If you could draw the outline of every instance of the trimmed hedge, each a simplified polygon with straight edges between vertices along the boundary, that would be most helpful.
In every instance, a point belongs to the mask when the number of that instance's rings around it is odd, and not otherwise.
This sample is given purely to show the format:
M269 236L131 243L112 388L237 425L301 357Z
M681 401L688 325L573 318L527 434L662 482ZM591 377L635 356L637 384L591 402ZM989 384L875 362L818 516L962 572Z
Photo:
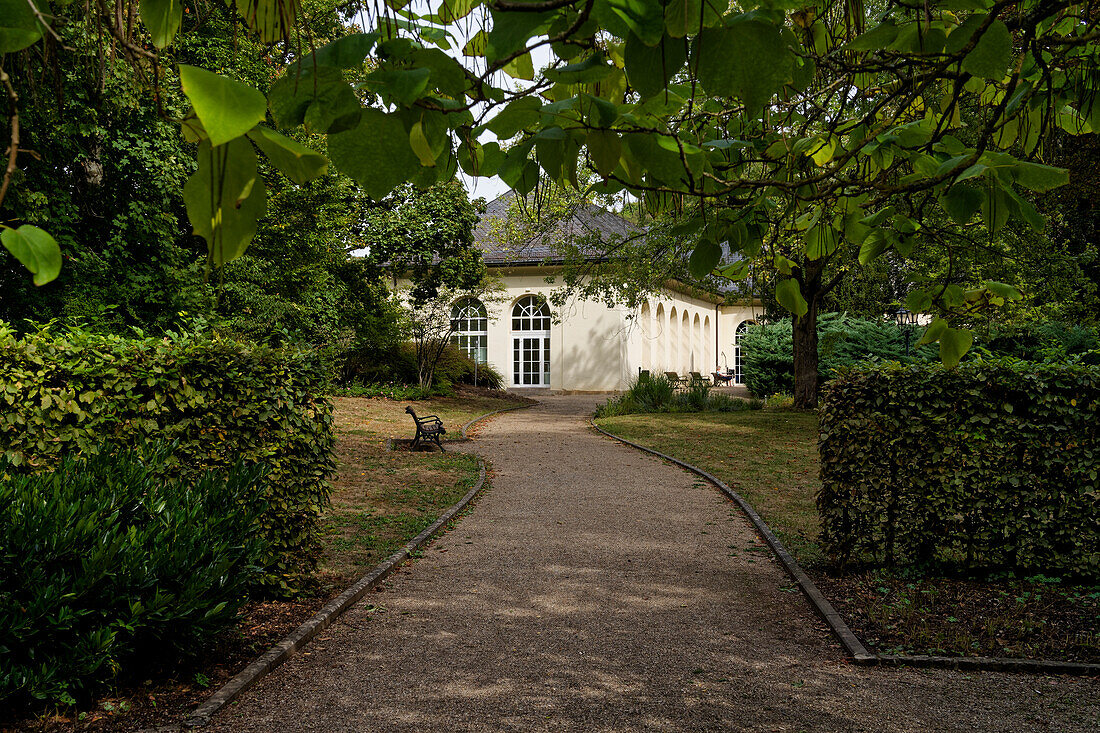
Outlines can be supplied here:
M951 371L939 365L905 366L896 363L844 371L826 386L822 403L820 446L823 485L817 501L822 520L822 546L836 564L868 563L900 566L939 563L957 567L1091 578L1100 578L1100 367L1042 364L1007 359L966 363Z
M120 674L130 676L172 666L179 658L193 655L211 635L233 624L250 584L259 576L266 546L256 530L262 507L252 489L263 476L263 467L238 465L226 470L210 471L190 482L165 479L161 469L169 454L164 449L117 453L102 452L82 461L65 457L55 471L5 477L0 483L0 663L0 708L22 708L37 702L73 704ZM8 469L0 459L0 476Z
M0 450L16 471L32 472L54 466L61 456L94 454L104 445L124 446L159 441L177 443L168 469L181 478L194 478L209 469L230 467L239 461L261 463L271 469L258 488L267 505L261 524L270 549L263 583L268 593L285 594L295 592L294 578L315 560L317 520L328 499L330 474L334 471L332 405L323 395L326 371L317 352L287 348L279 349L203 334L133 339L51 328L17 339L10 328L0 322Z

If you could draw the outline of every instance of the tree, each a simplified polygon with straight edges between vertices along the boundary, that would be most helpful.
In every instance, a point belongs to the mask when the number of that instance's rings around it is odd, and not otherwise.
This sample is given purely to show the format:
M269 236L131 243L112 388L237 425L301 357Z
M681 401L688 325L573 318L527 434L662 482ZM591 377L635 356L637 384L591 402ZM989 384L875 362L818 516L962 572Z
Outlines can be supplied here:
M241 255L265 206L265 188L257 183L255 148L299 183L319 175L325 159L264 125L269 107L276 126L327 134L331 160L377 200L406 180L423 187L452 178L459 167L476 176L497 174L524 196L536 185L540 170L551 179L579 187L578 171L589 169L602 179L601 192L630 191L653 213L677 212L681 235L693 241L695 270L742 278L761 259L777 274L776 299L794 315L797 405L808 406L816 400L816 315L823 299L843 280L845 268L828 270L833 262L870 262L893 250L903 256L928 248L954 253L971 247L979 224L992 237L1012 218L1040 230L1045 220L1021 191L1047 191L1067 182L1066 170L1041 163L1048 130L1090 134L1100 121L1096 79L1100 18L1091 4L1056 0L819 1L763 0L731 8L705 0L444 0L438 9L400 0L365 15L371 30L347 36L306 54L297 34L297 2L258 0L245 6L244 22L264 41L278 45L290 65L265 97L255 88L186 64L175 67L194 112L183 121L185 134L198 145L198 169L185 186L189 217L217 267ZM1018 297L1014 288L992 281L970 288L929 278L906 296L910 310L944 312L925 332L948 365L957 362L973 340L963 321L974 313ZM3 241L42 282L52 277L55 263L46 232L25 225L3 231ZM164 59L141 46L145 31L125 21L134 15L102 12L99 20L134 61L160 70ZM0 53L19 51L49 36L41 15L21 5L10 17ZM168 47L179 29L179 6L149 1L139 9L155 47ZM472 13L481 14L485 26L464 44L465 65L443 51L456 45ZM535 81L531 49L548 45L556 58ZM532 81L518 92L504 76ZM478 142L484 132L514 143ZM346 75L360 74L361 98ZM724 263L724 250L741 258Z
M444 285L428 300L416 300L416 287L394 295L402 305L404 314L404 329L410 336L414 345L419 384L422 389L429 389L433 382L436 368L445 350L450 344L458 326L452 311L455 304L466 299L475 299L486 305L501 301L503 289L498 280L487 273L483 273L483 277L474 284L460 288Z

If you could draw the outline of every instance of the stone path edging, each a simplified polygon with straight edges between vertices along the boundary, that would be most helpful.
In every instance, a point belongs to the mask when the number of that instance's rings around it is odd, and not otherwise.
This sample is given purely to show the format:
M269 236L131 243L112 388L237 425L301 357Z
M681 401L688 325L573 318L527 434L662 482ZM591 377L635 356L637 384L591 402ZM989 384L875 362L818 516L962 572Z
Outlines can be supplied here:
M794 559L750 504L721 480L699 467L621 437L602 428L590 418L590 425L603 435L673 463L708 480L741 508L767 543L792 579L796 582L815 611L827 624L855 664L867 666L877 665L899 667L904 666L981 671L1017 672L1045 674L1067 674L1081 676L1100 675L1100 664L1044 660L985 657L955 657L924 655L880 655L869 651Z
M486 477L486 464L479 458L479 477L472 489L427 528L326 605L312 617L250 664L213 694L184 721L184 728L201 727L207 723L212 715L231 702L292 656L384 579L422 545L427 542L459 513L483 488Z
M846 624L841 616L822 594L750 504L721 480L706 471L686 462L621 437L603 429L590 418L590 424L600 433L625 444L660 457L702 477L714 485L741 508L779 560L788 574L798 585L817 614L829 625L830 629L856 664L871 665L877 663L877 657L867 649Z
M487 471L485 462L479 457L479 477L474 486L455 504L450 507L432 524L326 605L312 617L254 661L220 688L182 722L184 728L202 727L223 707L233 701L297 652L392 572L399 565L455 518L484 487ZM465 424L462 429L462 438L467 439L467 430L478 422L503 412L532 406L537 402L530 405L520 405L491 412L477 417Z

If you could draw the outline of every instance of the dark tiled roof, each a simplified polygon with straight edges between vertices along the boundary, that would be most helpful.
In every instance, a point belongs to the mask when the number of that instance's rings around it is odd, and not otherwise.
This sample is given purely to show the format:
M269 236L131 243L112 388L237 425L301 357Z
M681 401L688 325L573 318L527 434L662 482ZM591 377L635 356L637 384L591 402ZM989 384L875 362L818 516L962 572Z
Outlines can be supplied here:
M604 245L620 241L632 235L638 234L641 230L622 217L593 204L582 204L569 215L547 223L544 227L534 226L536 233L527 240L519 242L502 241L502 225L506 220L515 195L510 191L488 203L475 231L475 243L482 251L484 261L490 265L561 263L565 259L559 243L566 242L578 247L585 258L600 259L603 255Z

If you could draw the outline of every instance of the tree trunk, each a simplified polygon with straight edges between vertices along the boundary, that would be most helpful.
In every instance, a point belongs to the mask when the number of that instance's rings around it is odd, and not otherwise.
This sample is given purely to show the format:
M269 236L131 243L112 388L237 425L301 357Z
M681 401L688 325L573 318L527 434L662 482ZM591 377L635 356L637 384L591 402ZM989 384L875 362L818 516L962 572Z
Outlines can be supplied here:
M818 366L819 362L818 347L817 320L818 303L822 294L822 278L826 264L826 259L806 260L802 267L803 280L800 284L800 290L807 303L807 313L801 317L795 316L792 323L793 337L794 406L799 409L813 409L817 407L818 391Z
M793 324L794 407L801 409L813 409L817 406L818 386L818 346L816 297L808 301L809 309L803 317L794 317Z

